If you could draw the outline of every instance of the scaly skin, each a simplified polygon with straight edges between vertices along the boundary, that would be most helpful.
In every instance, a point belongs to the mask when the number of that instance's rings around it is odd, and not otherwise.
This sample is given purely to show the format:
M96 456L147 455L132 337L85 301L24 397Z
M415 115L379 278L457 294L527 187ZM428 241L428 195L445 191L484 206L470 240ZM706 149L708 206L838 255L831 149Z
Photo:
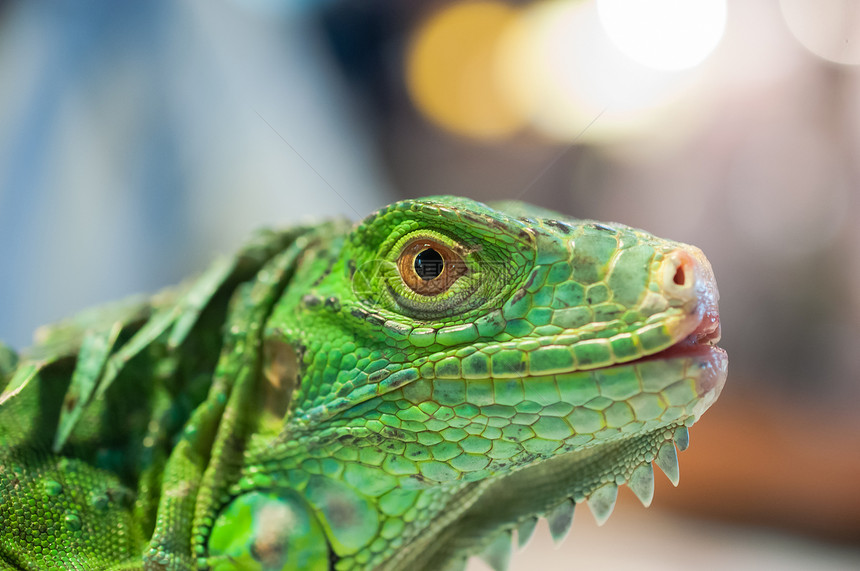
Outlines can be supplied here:
M719 330L715 286L709 265L699 250L620 225L577 220L517 203L489 206L461 198L434 197L389 205L351 229L344 221L259 234L233 261L220 262L194 282L158 296L107 306L40 332L38 345L21 359L0 345L0 569L459 569L470 554L481 554L496 569L506 568L514 528L522 545L542 515L558 539L567 532L575 505L586 500L600 523L612 512L618 485L626 482L647 506L653 494L653 462L677 482L676 448L687 447L687 429L716 400L726 376L726 354L714 346Z

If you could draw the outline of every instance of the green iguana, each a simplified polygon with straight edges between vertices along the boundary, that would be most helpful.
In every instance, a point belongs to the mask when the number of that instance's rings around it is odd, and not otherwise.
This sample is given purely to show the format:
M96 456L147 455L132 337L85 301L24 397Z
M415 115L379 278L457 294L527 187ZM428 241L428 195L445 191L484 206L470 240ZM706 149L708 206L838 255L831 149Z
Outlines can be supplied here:
M727 355L714 345L719 335L716 288L709 264L700 250L621 225L579 220L514 202L491 206L461 198L442 196L394 203L353 226L344 220L260 233L233 258L216 263L199 278L155 296L108 305L38 331L35 346L21 356L0 344L0 569L302 569L463 569L468 555L479 554L497 571L507 567L514 529L521 545L528 539L539 516L545 516L556 539L566 535L576 504L586 502L600 523L610 516L619 485L625 482L646 506L653 499L653 463L678 483L677 450L688 446L688 428L716 400L726 377Z

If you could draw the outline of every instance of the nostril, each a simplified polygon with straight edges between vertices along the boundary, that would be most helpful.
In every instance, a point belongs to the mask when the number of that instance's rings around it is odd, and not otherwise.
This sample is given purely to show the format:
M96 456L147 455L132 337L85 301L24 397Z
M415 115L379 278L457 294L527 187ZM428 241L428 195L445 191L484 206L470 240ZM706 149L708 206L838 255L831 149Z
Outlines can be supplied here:
M682 249L677 249L668 254L664 265L663 284L667 292L672 292L672 296L680 296L686 299L689 295L693 295L698 277L698 265L696 260L691 253Z
M669 306L682 308L685 313L697 315L699 320L705 312L711 311L716 315L718 294L711 267L707 260L699 249L691 246L680 246L666 252L661 263L659 279L660 292L664 300Z

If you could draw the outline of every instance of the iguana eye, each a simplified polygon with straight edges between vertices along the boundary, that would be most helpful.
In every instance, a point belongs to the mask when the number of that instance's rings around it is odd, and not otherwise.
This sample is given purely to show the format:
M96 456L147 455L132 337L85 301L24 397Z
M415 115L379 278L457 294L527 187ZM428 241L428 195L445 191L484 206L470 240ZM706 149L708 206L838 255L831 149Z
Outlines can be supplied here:
M455 281L467 271L466 265L462 258L450 248L432 239L417 239L408 243L401 253L397 263L400 275L406 285L417 294L425 296L433 296L448 290Z

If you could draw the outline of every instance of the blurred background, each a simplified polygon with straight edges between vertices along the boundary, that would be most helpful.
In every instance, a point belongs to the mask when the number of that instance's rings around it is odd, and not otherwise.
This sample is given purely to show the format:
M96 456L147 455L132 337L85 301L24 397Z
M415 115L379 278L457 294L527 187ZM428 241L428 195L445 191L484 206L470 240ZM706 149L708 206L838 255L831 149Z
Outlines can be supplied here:
M646 512L623 487L616 513L601 530L581 508L568 541L554 551L546 530L512 560L515 569L690 569L860 569L860 211L860 3L844 0L536 0L532 1L230 0L56 2L0 0L0 339L20 349L28 345L34 328L100 302L172 284L235 249L253 228L329 216L360 217L398 198L450 192L484 200L517 198L585 218L619 221L702 247L714 266L722 294L723 343L732 365L722 398L691 432L692 447L681 455L681 486L675 489L660 475L654 505Z

